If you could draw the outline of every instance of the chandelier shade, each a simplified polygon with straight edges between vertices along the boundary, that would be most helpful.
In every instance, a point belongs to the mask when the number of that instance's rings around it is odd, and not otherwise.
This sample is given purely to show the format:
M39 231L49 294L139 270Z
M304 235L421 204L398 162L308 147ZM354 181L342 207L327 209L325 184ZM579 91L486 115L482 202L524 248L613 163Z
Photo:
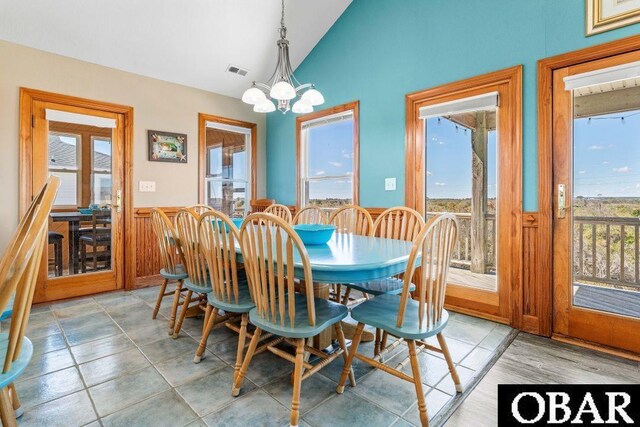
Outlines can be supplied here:
M280 38L277 42L278 50L278 55L276 67L271 77L264 83L254 81L252 87L246 90L242 97L242 101L254 106L254 111L264 113L272 112L276 110L273 100L277 101L277 109L284 114L290 110L298 114L303 114L313 111L313 106L324 104L324 96L310 83L301 84L294 75L289 56L289 42L286 38L287 30L284 21L284 0L282 0L282 10L280 31ZM300 99L294 102L296 98Z

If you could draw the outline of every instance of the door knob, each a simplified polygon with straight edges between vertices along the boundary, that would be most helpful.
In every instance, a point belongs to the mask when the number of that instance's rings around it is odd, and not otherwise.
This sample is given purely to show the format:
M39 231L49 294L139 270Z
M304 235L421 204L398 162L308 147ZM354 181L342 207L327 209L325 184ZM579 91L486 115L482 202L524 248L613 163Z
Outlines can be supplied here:
M558 204L557 213L557 217L561 219L566 217L566 204L565 185L563 184L559 184L558 187L558 196L557 206Z

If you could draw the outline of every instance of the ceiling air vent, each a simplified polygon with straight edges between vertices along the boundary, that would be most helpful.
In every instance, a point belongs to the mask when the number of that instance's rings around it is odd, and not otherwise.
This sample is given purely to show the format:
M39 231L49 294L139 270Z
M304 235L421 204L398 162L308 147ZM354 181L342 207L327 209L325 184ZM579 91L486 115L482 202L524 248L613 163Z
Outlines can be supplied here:
M242 76L246 76L249 70L238 67L231 65L229 65L226 71L235 74Z

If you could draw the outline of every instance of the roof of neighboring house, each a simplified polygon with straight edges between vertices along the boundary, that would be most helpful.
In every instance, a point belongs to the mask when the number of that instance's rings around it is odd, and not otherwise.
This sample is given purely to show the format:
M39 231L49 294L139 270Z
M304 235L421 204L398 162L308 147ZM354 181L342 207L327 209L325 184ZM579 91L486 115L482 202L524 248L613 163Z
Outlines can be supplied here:
M50 135L49 140L49 168L62 168L75 169L78 167L77 162L76 146L65 142L55 135ZM109 155L98 152L94 152L94 169L99 170L111 170L111 156Z

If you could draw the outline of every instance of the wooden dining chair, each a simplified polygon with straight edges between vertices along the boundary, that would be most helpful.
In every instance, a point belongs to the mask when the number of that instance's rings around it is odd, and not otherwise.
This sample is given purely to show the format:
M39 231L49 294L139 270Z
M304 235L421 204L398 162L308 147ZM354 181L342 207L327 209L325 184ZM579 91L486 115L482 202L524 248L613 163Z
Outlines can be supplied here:
M20 222L18 228L0 261L0 312L5 312L13 303L9 332L0 334L0 352L3 352L3 366L0 375L0 420L5 427L17 426L16 417L23 413L14 385L14 381L19 377L30 362L33 352L33 346L30 340L24 336L28 321L43 253L47 245L47 230L48 218L60 184L59 177L50 177L41 190L34 198L27 212Z
M208 205L204 204L196 204L194 205L188 206L187 208L192 210L198 214L199 215L201 215L207 212L215 210L214 209L214 208Z
M252 299L244 270L238 268L238 264L236 260L236 244L239 244L239 231L230 218L222 212L214 211L203 214L200 219L199 228L199 237L201 249L209 272L212 287L212 291L208 294L205 318L202 335L194 360L195 363L199 363L205 350L209 335L221 311L241 315L234 377L238 373L242 362L247 333L248 317L249 311L256 306Z
M178 338L180 332L187 312L194 302L204 312L206 312L206 302L207 294L212 291L212 288L207 269L206 261L199 242L199 227L200 215L195 211L189 208L183 208L178 211L175 219L177 233L184 259L184 266L188 276L184 280L184 286L187 290L173 332L173 338Z
M268 207L275 203L275 199L255 199L250 201L250 205L251 213L262 212Z
M290 210L287 206L279 204L273 204L264 209L264 213L272 214L284 220L286 223L291 224L292 220L292 215Z
M367 210L357 205L344 205L330 214L329 223L337 226L336 231L340 233L348 233L366 236L368 236L373 228L373 222L371 216Z
M371 232L373 228L373 222L371 216L367 210L357 205L344 205L331 213L328 223L336 226L336 232L368 236ZM332 286L332 294L335 301L340 303L344 298L342 295L342 284L336 284ZM344 291L347 295L347 301L349 290Z
M428 418L424 396L418 357L419 352L427 350L443 353L457 391L462 393L462 387L444 337L442 333L448 323L448 312L443 308L450 261L457 235L458 223L454 215L447 213L430 219L415 239L407 264L408 268L404 276L404 286L401 295L383 294L364 302L351 310L351 317L358 322L349 354L339 381L337 392L342 394L354 357L374 367L414 384L416 392L422 426L428 426ZM390 350L391 346L383 349L373 359L357 352L365 325L371 325L399 338L394 344L404 341L408 345L409 357L394 368L381 362L384 353ZM440 347L429 345L424 340L435 335ZM410 298L412 279L417 282L415 299ZM411 366L412 376L407 375L401 370L409 361ZM413 275L420 266L419 274Z
M304 208L296 213L291 223L295 225L300 224L328 224L328 218L325 212L320 208L316 206L309 206Z
M309 377L340 356L346 358L346 345L340 321L349 314L345 306L323 299L314 298L312 272L307 252L300 238L288 223L274 215L263 213L249 215L242 226L240 233L242 255L252 297L256 307L249 312L249 320L256 328L240 370L235 379L232 391L233 397L238 395L263 330L279 337L266 346L267 350L295 365L293 376L293 393L291 411L291 426L298 426L301 386L302 380ZM307 345L307 341L332 325L335 329L340 348L330 356ZM295 293L294 270L297 266L302 271L301 284L303 294ZM286 343L295 347L295 356L275 346L279 343ZM309 354L316 356L321 360L313 366L309 361Z
M161 209L157 208L153 208L150 215L152 227L156 238L160 254L161 267L160 274L163 278L163 282L159 290L156 305L152 315L152 319L156 318L161 306L162 300L168 296L173 296L173 302L168 325L170 335L173 334L177 310L181 302L182 293L187 290L183 285L184 281L188 276L184 267L184 258L177 233L171 221ZM176 281L175 290L167 292L166 289L170 281Z

